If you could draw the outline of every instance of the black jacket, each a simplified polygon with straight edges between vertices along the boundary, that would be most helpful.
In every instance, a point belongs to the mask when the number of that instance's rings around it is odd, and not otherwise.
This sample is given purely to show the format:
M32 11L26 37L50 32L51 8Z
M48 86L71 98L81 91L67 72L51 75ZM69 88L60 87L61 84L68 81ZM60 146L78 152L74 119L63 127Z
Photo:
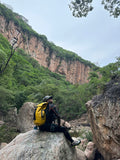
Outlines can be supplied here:
M45 109L46 115L46 120L45 125L51 125L57 118L58 125L60 125L60 117L55 105L53 104L48 103L46 110Z

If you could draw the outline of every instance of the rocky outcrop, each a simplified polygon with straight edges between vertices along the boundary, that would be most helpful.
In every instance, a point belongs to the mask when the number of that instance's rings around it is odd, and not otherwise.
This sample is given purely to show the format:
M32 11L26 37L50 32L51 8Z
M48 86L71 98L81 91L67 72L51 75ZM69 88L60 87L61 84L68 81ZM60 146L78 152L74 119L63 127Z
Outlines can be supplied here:
M52 159L59 160L86 160L84 152L77 150L70 145L69 142L67 142L63 134L62 133L58 133L42 132L33 130L22 134L19 134L15 139L2 149L0 151L0 159L5 160L54 160Z
M116 77L116 78L111 81L111 82L107 84L102 95L96 96L90 101L85 105L87 105L88 113L90 121L91 127L93 134L94 141L98 149L103 156L105 160L113 160L120 159L120 78Z
M21 108L20 108L17 118L17 130L21 132L26 132L32 130L34 126L33 121L33 116L36 104L31 102L26 102L26 104L25 102Z
M76 83L80 84L87 83L90 70L90 67L81 62L76 60L76 61L69 60L67 61L57 56L57 52L56 54L52 52L53 53L51 53L49 48L45 48L43 42L36 37L32 36L30 37L29 38L27 34L24 34L24 36L20 33L22 33L21 29L17 26L12 21L6 22L6 19L2 16L0 16L0 33L1 33L8 39L11 44L13 39L20 32L19 36L18 37L18 44L20 43L20 45L19 47L23 49L30 55L39 62L40 65L45 67L49 69L50 71L62 74L63 75L65 75L66 79L67 80L74 84ZM24 40L25 38L25 42ZM19 42L23 42L21 43Z
M94 143L93 142L89 142L87 145L86 149L85 150L85 154L87 158L87 160L94 160L95 156L95 154L96 148Z

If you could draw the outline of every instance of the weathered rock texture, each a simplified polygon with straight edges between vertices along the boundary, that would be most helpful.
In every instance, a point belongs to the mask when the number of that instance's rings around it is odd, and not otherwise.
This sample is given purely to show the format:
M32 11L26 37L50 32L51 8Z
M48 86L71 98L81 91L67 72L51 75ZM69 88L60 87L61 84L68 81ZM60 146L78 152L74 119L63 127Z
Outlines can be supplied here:
M65 75L66 79L67 80L74 84L77 83L81 84L86 83L88 82L88 78L90 70L90 67L78 61L66 61L59 57L57 57L57 54L53 53L50 52L49 48L44 48L44 46L43 42L37 39L37 37L30 37L29 39L27 34L24 34L24 38L21 33L20 35L19 33L18 40L18 44L21 40L22 42L19 47L20 48L24 49L26 52L39 62L40 65L45 67L49 69L50 71L62 74L63 75ZM12 40L19 32L22 33L22 32L12 21L6 22L6 20L4 17L0 16L0 33L1 33L10 41L8 42L12 42ZM22 40L24 39L25 36L26 41Z
M45 132L35 131L34 130L18 135L15 139L2 149L0 151L0 159L5 160L86 160L84 153L84 152L77 150L76 149L71 147L69 143L67 142L62 133L55 133Z
M120 158L120 78L117 77L117 78L113 80L108 84L106 86L104 90L104 93L101 95L94 97L92 101L87 102L87 105L89 117L93 134L94 141L98 149L103 156L105 160L115 160Z
M96 148L94 143L93 142L89 142L87 145L86 149L85 150L85 154L88 160L94 160L95 158L95 154Z
M0 144L0 150L6 146L8 144L3 142Z
M36 104L31 102L26 102L26 104L25 102L21 108L20 108L17 118L17 130L19 130L21 132L26 132L32 130L34 126L33 121L33 117L34 111Z

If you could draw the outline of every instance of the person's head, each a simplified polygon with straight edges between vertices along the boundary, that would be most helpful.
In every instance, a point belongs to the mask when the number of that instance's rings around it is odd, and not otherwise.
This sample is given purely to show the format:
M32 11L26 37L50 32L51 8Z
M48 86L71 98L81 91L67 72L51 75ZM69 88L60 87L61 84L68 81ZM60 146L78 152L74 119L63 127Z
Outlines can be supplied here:
M46 96L43 98L43 102L53 103L53 97L51 96Z

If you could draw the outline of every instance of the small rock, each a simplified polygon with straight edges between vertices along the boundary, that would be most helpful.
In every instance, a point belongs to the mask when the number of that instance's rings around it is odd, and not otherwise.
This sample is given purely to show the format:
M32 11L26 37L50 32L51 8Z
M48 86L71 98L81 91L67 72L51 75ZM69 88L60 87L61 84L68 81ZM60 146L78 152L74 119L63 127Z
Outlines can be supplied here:
M89 142L87 145L87 146L85 150L85 154L88 160L94 160L95 156L95 154L96 148L94 143L93 142Z

